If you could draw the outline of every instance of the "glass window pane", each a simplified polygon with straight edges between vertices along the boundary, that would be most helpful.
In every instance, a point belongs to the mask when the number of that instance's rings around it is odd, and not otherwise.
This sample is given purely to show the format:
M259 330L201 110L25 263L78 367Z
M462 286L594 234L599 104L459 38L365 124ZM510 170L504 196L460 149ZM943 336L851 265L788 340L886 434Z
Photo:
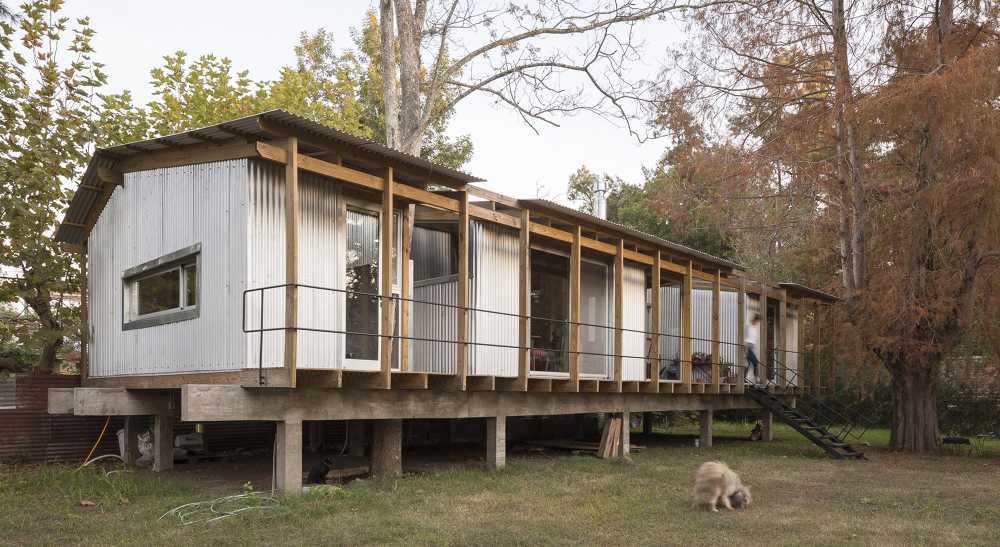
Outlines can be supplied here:
M351 332L377 334L379 330L379 305L377 297L379 277L378 264L379 238L378 214L348 210L347 215L346 274L346 330ZM379 337L361 334L346 334L345 357L351 359L378 360Z
M568 372L568 363L567 356L569 327L564 321L569 320L569 258L532 249L531 254L531 319L530 323L531 339L531 370L539 372Z
M188 308L197 304L197 270L196 265L192 264L184 267L186 279L185 284L186 293L185 304Z
M143 315L180 307L180 270L174 269L142 279L137 282L138 306L138 314Z

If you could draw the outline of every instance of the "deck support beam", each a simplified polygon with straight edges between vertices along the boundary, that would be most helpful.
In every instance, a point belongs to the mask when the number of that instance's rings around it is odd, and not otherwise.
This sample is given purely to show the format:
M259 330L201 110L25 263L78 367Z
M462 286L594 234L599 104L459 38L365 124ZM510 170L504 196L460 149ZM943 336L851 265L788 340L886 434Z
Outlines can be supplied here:
M714 410L708 409L699 412L700 430L700 446L704 448L712 447L713 443L713 432Z
M660 357L661 303L661 252L656 251L653 258L653 266L651 270L651 289L650 294L651 298L650 321L650 334L648 358L649 365L647 375L648 382L641 385L640 390L646 393L660 393L660 375L661 361ZM644 429L646 421L646 416L644 416Z
M300 205L298 167L298 141L296 137L287 137L286 148L289 160L286 164L284 196L285 212L285 283L285 320L284 345L284 367L288 377L286 385L294 388L296 384L298 311L298 258Z
M501 469L505 467L506 461L506 416L498 416L486 418L486 452L487 462L490 468L495 469Z
M284 495L298 495L302 493L302 420L285 420L276 422L275 462L275 488Z
M373 442L371 454L371 474L374 478L381 479L399 477L402 473L402 420L398 419L373 420Z
M387 167L384 176L384 187L382 195L382 207L380 237L381 256L379 265L381 281L380 293L381 297L381 324L380 331L382 335L379 339L380 349L380 368L378 376L378 387L386 389L391 388L392 378L392 363L393 337L395 322L395 301L392 297L392 290L395 277L393 254L393 242L395 238L393 193L394 183L393 167Z
M681 303L681 329L680 382L677 386L681 393L692 393L692 337L693 283L693 262L688 261L686 272L683 277Z

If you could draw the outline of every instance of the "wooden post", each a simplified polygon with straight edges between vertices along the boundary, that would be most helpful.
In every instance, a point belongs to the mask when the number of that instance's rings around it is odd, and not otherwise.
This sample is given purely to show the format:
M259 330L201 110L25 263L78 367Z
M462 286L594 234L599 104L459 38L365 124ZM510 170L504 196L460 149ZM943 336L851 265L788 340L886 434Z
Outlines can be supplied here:
M138 439L141 420L143 416L126 416L125 419L123 437L124 435L124 461L125 465L130 468L135 467L136 462L140 455L138 448Z
M88 255L85 250L84 252L79 253L81 273L80 288L80 337L81 347L79 367L81 382L85 382L89 374L89 358L90 354L89 350L90 334L89 311L89 286Z
M620 447L620 457L625 460L630 460L630 430L631 426L630 413L627 408L621 415L620 439L619 443Z
M520 391L526 391L530 369L530 349L531 345L530 328L531 299L530 234L530 211L522 208L520 218L519 267L519 299L518 303L519 317L519 352L518 387Z
M392 291L395 273L392 249L395 232L394 227L394 202L393 198L394 184L394 175L392 167L386 167L382 200L382 207L380 237L381 246L380 271L381 282L380 295L381 307L380 368L378 386L388 390L391 386L393 336L395 317L395 302L392 298Z
M411 205L404 210L404 216L401 220L400 254L401 279L400 322L399 330L401 338L399 343L400 351L400 370L405 371L410 370L410 341L406 339L410 334L410 320L411 306L409 300L411 293L410 289L412 272L410 265L411 238L415 212L415 207Z
M276 489L285 495L298 495L302 493L302 420L285 420L276 422L275 471L275 481Z
M285 325L284 348L284 366L288 375L288 386L296 387L297 350L298 302L298 260L300 203L299 194L298 163L298 141L296 137L288 137L286 141L287 159L285 173L285 283Z
M683 278L681 305L681 353L680 357L681 363L680 388L682 393L692 393L692 339L693 281L693 262L689 260L687 264L686 272Z
M712 327L712 363L711 382L712 382L711 393L720 393L721 373L721 327L720 323L721 309L721 272L717 270L714 277L713 284Z
M770 375L769 373L770 367L768 337L768 326L767 322L768 314L768 308L767 303L768 299L766 283L762 282L759 298L760 306L759 305L760 315L759 338L758 359L759 363L756 380L760 384L767 384Z
M613 367L613 380L617 391L621 390L623 374L623 331L622 331L624 316L624 240L619 239L615 256L614 279L614 308Z
M167 414L159 414L154 416L153 446L154 458L152 470L156 472L172 469L174 465L174 460L173 456L174 450L174 416Z
M457 378L456 389L465 390L468 370L468 342L469 268L469 215L468 192L462 191L459 196L458 256L457 303L457 335L458 339L457 348L456 371Z
M778 292L779 296L779 306L778 315L775 328L776 328L775 337L776 342L778 359L777 368L777 386L786 387L787 383L787 310L787 304L786 291L782 290Z
M377 479L398 477L402 474L401 457L402 433L402 421L398 419L389 419L387 420L373 420L373 441L371 457L371 475Z
M650 315L649 363L649 383L646 391L652 393L659 393L661 362L660 358L661 302L661 252L657 250L654 255L651 273L651 285L650 296L651 300Z
M709 409L700 411L699 415L700 423L700 448L710 448L713 444L713 430L714 410Z
M737 351L736 362L748 366L746 359L745 334L746 310L746 286L745 279L741 278L739 283L737 299L737 344L738 342ZM745 389L745 383L744 378L746 374L746 368L737 367L737 374L736 393L744 393Z
M501 469L505 467L506 455L506 416L498 416L486 418L486 439L487 461L490 468L495 469Z
M813 326L812 354L813 366L813 393L820 394L823 387L821 383L822 379L821 368L819 357L820 331L820 306L818 301L814 301Z
M569 361L569 381L565 391L575 392L579 390L580 336L581 300L581 227L578 225L573 228L573 237L571 245L570 268L570 325L569 340L570 344Z

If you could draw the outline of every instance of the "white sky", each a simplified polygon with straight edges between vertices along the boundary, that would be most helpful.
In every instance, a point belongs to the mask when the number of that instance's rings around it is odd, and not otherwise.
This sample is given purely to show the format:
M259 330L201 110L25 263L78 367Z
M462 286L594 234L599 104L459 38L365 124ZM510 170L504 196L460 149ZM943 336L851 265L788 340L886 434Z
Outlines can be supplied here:
M280 67L294 62L294 47L302 30L313 31L322 26L334 34L337 48L351 47L350 27L358 27L373 1L369 0L302 1L216 0L157 2L118 0L69 0L63 12L70 17L89 16L97 35L94 41L98 60L105 63L111 90L129 89L140 104L150 99L149 70L162 64L162 56L184 49L192 58L208 53L231 58L236 69L248 69L253 80L276 79ZM495 105L487 97L469 97L460 103L449 127L453 135L470 134L475 146L473 159L464 169L487 180L485 187L516 197L535 197L540 186L544 197L561 199L569 176L582 164L599 173L607 172L633 182L641 181L642 167L654 165L666 144L663 140L639 144L622 128L588 114L558 120L562 127L542 127L538 136L511 111ZM678 35L675 25L667 22L649 22L639 29L646 44L644 62L652 75L665 57L664 46Z

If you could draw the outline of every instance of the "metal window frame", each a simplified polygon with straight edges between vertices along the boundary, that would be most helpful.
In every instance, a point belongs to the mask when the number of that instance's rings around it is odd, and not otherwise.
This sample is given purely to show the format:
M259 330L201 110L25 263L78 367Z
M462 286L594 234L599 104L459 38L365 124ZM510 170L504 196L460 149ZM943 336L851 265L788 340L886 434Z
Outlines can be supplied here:
M123 331L146 328L195 319L200 316L200 307L202 300L202 274L201 243L197 243L125 270L122 274L122 299L121 306ZM141 315L135 314L126 303L131 301L138 282L176 269L180 277L179 296L180 307ZM187 284L184 268L193 263L195 267L196 282L195 295L195 305L186 306Z

